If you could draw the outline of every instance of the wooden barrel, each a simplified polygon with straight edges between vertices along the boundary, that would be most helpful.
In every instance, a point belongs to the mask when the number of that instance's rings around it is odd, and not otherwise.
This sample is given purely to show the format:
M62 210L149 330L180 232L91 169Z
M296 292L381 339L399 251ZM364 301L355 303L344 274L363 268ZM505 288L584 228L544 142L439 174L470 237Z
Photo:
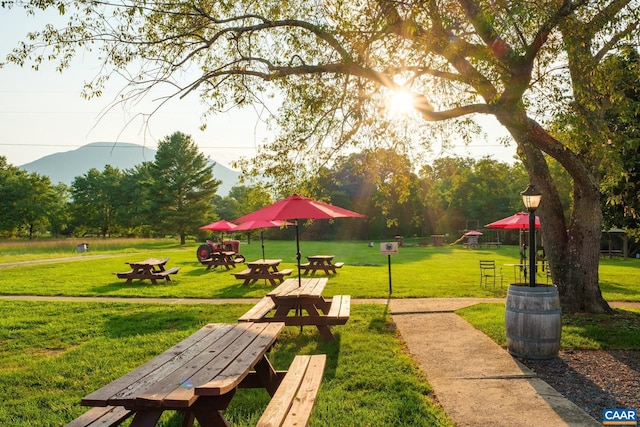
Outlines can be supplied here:
M556 286L543 286L531 287L524 285L515 285L511 284L508 289L506 304L505 321L506 338L508 351L514 356L535 359L545 359L557 356L560 347L561 329L561 310L559 296Z

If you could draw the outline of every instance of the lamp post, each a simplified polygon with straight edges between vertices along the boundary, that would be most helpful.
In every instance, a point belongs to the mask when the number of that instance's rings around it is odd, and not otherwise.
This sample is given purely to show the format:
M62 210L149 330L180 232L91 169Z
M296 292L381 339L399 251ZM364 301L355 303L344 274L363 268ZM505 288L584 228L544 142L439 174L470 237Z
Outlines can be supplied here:
M536 270L536 255L535 224L535 212L539 205L542 197L541 193L537 191L533 185L529 184L525 190L520 193L524 204L529 213L529 240L530 260L529 264L530 278L530 287L535 287Z

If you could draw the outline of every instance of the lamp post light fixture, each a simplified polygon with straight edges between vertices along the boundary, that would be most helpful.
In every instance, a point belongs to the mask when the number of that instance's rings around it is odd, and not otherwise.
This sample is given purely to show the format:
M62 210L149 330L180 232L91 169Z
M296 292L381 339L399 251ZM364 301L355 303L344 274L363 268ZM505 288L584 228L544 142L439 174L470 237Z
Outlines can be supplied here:
M530 251L529 264L530 276L529 287L536 287L535 281L536 277L535 273L536 267L536 255L535 224L535 212L539 206L542 196L540 192L535 189L534 185L529 184L525 190L520 193L524 204L529 213L529 253Z

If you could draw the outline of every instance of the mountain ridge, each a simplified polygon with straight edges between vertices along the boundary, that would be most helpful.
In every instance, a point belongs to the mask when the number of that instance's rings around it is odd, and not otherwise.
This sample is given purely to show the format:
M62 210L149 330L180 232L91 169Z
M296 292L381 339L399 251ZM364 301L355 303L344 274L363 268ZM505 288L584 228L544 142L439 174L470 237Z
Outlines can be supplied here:
M102 171L106 165L110 165L121 170L130 169L146 161L154 161L157 150L146 147L138 144L121 142L93 142L73 150L51 154L18 167L30 173L34 172L49 177L53 184L62 183L70 186L76 177L84 175L92 168ZM213 171L214 178L222 181L218 189L217 194L223 197L227 195L232 187L238 184L240 173L212 160L214 164Z

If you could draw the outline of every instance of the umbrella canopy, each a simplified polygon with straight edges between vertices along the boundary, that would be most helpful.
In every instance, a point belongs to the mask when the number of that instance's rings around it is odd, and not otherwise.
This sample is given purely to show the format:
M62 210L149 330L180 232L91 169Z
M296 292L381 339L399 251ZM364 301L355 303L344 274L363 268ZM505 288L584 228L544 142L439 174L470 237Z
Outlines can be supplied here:
M294 224L286 221L278 220L269 221L263 220L250 220L252 221L247 221L240 224L233 231L243 231L256 229L263 228L276 227L290 225Z
M234 221L239 222L244 222L254 220L285 220L308 219L324 219L354 217L364 217L364 215L342 208L295 194L294 195L239 218Z
M222 219L218 221L204 226L198 228L204 230L221 231L229 231L233 230L238 226L234 223ZM224 242L224 233L221 233L221 242Z
M472 230L465 233L464 236L481 236L483 233L480 232L475 230Z
M263 220L252 220L243 223L237 226L233 231L241 231L257 229L262 228L277 227L289 225L293 225L294 224L286 221L278 220L269 221ZM260 233L262 250L263 260L265 259L264 242L262 229Z
M491 223L484 226L487 228L514 229L529 229L529 213L525 212L518 212L513 215ZM540 220L537 215L535 218L535 227L536 229L540 228Z
M203 226L202 226L198 228L204 230L221 231L229 231L234 229L238 226L232 222L227 221L223 219L216 222Z
M236 222L243 222L255 220L263 220L267 221L282 220L295 220L298 276L299 284L301 283L301 277L298 219L325 219L355 217L364 217L364 215L342 208L295 194L291 196L279 201L237 219Z

